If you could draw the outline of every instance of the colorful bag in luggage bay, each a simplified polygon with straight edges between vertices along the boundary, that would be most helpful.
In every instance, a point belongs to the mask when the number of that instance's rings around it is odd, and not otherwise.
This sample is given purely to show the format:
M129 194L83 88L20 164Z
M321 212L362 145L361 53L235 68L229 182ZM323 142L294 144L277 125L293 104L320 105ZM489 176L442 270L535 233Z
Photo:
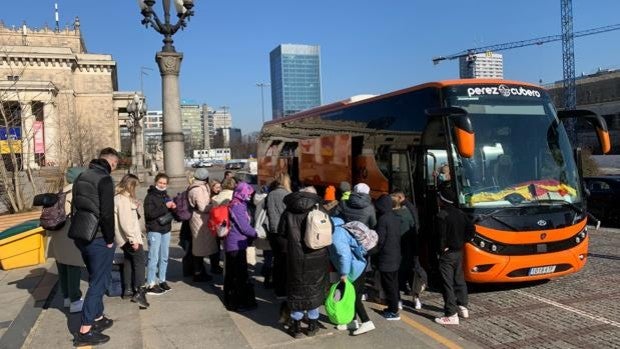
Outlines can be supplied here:
M212 235L218 237L222 238L227 236L230 230L230 221L229 204L223 204L212 208L209 213L208 228Z
M306 219L306 228L304 238L304 242L307 247L311 249L320 249L328 246L332 244L332 227L331 220L327 214L319 209L317 204L315 208L309 212Z
M328 294L328 296L325 302L325 309L330 321L334 324L340 325L349 323L355 318L355 304L356 298L355 289L352 283L347 279L345 282L341 281L332 285Z

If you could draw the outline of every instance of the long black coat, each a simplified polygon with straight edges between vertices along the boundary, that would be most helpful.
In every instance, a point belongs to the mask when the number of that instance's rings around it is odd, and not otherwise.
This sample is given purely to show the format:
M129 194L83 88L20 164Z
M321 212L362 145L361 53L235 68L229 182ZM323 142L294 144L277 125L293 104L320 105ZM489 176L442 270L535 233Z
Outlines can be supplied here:
M281 217L278 230L280 235L286 238L287 242L287 295L289 307L293 310L308 310L316 308L323 304L326 296L325 292L328 280L329 257L327 248L316 250L306 247L303 241L305 233L307 214L313 209L316 204L320 204L322 200L318 195L304 192L297 192L287 195L284 199L286 209Z
M391 199L389 195L384 195L376 201L375 205L377 209L378 216L378 222L376 227L376 231L378 235L378 252L376 256L378 263L378 270L384 272L393 272L398 270L400 266L401 256L401 249L400 220L397 215L393 212Z

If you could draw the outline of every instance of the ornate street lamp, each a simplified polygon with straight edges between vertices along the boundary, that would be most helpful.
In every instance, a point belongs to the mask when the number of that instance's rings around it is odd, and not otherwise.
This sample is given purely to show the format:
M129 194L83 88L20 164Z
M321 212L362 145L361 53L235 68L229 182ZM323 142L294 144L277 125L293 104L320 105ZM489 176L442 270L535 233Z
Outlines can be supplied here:
M184 155L184 136L182 132L178 78L180 70L180 66L183 55L174 49L172 37L179 29L185 28L190 18L194 13L192 9L194 5L193 0L174 0L178 19L175 25L170 22L170 14L171 0L162 0L164 15L163 23L153 9L156 0L137 0L143 16L142 22L147 28L151 26L164 37L163 41L164 45L161 52L157 52L156 58L162 78L163 130L164 158L164 165L166 173L170 176L170 181L179 184L185 180Z
M130 172L137 175L141 179L141 175L144 171L144 142L143 129L141 123L141 121L147 112L147 106L143 96L141 96L135 93L131 102L128 103L127 107L127 111L129 115L129 119L127 121L127 127L131 134L132 144L132 164Z

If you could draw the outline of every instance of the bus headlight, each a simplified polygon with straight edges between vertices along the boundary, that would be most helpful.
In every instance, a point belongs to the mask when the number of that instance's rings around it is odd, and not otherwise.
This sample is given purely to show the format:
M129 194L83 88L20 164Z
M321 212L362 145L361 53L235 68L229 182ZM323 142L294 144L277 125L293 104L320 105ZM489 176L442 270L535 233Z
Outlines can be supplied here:
M491 244L491 250L492 252L496 252L497 251L497 247L494 243L492 246Z

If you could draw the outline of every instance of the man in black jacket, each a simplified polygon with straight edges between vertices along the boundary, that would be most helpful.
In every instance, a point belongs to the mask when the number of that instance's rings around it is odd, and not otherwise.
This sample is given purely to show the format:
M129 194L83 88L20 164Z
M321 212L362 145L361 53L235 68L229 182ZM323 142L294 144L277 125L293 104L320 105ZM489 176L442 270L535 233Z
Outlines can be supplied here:
M400 220L393 211L393 202L391 196L387 195L383 195L375 203L378 215L378 221L375 229L378 235L377 252L376 257L381 279L381 284L385 293L388 306L383 312L383 317L388 320L400 320L399 309L399 303L400 297L398 279L398 272L401 260L401 251Z
M437 235L439 239L438 247L439 261L439 267L443 282L444 316L434 319L437 323L445 325L459 325L459 315L463 318L469 318L467 306L468 300L467 287L465 282L462 262L463 256L462 250L464 245L473 235L475 229L471 221L462 211L455 207L456 196L452 189L449 185L443 185L438 192L438 199L440 210L436 217Z
M85 297L82 313L80 331L75 335L74 342L75 346L96 345L109 341L109 336L100 333L112 326L113 321L104 316L103 296L111 278L111 270L115 248L114 243L115 228L114 217L114 185L110 174L117 166L119 159L118 153L113 148L106 148L100 151L99 158L91 161L87 170L82 173L74 182L73 187L72 211L74 217L81 211L85 211L98 217L98 225L96 234L92 241L78 239L74 240L76 245L80 250L89 274L89 287Z

